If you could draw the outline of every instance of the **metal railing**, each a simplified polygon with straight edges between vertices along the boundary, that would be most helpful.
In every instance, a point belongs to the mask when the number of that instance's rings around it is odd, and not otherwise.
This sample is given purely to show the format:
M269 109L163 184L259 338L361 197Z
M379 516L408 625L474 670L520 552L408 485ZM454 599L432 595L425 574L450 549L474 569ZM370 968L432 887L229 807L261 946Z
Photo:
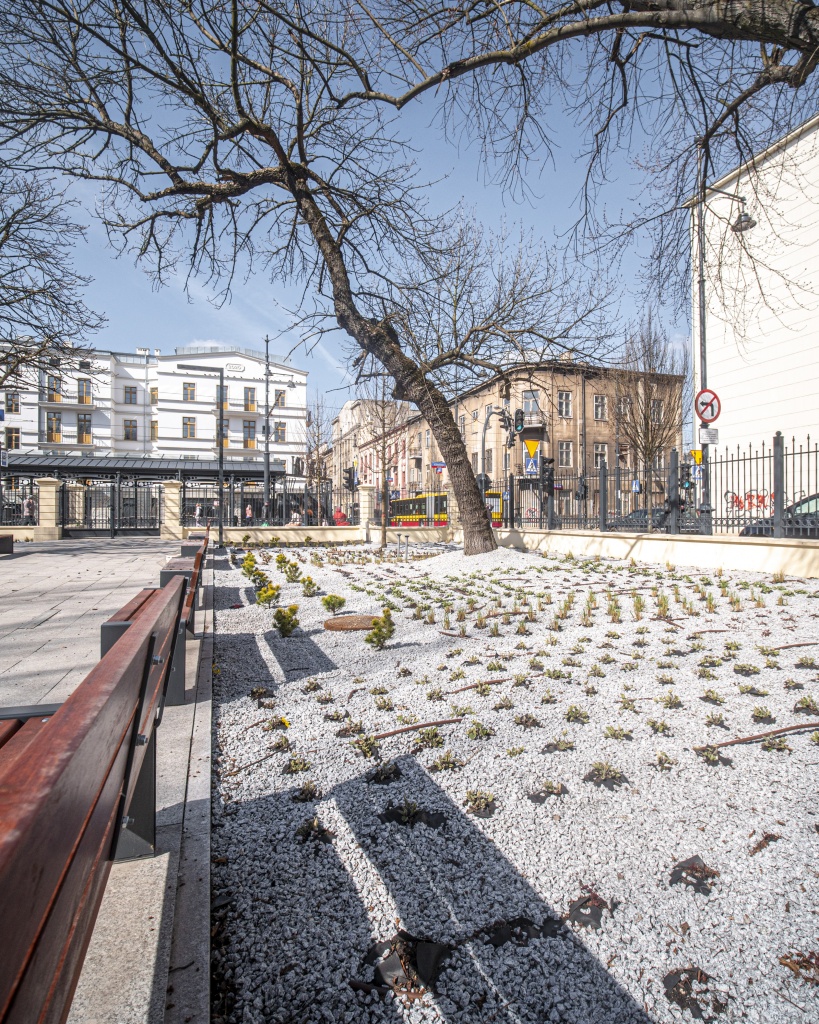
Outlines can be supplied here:
M19 477L11 478L0 478L0 526L33 526L39 524L39 488L34 480Z

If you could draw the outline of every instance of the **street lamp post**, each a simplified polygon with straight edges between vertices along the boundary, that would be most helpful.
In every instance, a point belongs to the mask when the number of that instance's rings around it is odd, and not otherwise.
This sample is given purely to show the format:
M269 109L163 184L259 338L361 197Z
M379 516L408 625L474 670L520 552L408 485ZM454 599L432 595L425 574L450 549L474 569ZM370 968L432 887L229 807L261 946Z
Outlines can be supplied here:
M699 193L697 207L698 288L699 324L699 391L705 389L707 385L706 308L705 267L705 227L704 220L706 205L706 193L715 193L742 204L742 209L731 227L732 232L739 234L756 227L756 222L745 210L746 200L743 196L737 195L716 187L706 185L705 176L706 167L703 147L701 143L698 148L698 173ZM709 472L709 445L705 443L700 446L702 450L702 509L708 511L707 532L712 533L710 473Z
M223 455L224 445L224 407L224 368L215 369L187 364L177 364L178 369L209 375L218 374L219 380L218 405L218 491L219 495L218 516L218 548L223 549L224 509L224 459Z
M269 389L271 374L269 360L269 338L267 334L264 339L265 343L265 407L263 433L264 437L263 503L263 513L265 524L269 525L270 481L270 459L269 438L270 434L269 421L270 412L269 397ZM288 381L272 381L276 384L284 384L291 390L297 386L291 377Z

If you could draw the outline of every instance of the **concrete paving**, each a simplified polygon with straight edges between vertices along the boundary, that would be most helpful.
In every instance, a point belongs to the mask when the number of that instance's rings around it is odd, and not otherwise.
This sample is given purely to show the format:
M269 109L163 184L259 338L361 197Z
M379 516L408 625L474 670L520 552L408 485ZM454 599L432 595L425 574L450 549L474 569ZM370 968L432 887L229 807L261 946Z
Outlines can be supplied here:
M143 587L158 586L160 569L168 557L179 553L178 542L142 536L130 538L65 540L16 545L14 555L0 557L0 706L63 702L99 659L99 626Z

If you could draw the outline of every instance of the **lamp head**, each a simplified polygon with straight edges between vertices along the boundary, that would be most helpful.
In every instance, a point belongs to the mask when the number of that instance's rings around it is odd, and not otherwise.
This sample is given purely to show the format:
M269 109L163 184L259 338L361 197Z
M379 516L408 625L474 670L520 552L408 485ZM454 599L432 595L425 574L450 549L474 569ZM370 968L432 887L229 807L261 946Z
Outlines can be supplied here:
M735 233L740 234L752 229L756 226L757 222L743 209L738 216L735 221L731 226L731 230Z

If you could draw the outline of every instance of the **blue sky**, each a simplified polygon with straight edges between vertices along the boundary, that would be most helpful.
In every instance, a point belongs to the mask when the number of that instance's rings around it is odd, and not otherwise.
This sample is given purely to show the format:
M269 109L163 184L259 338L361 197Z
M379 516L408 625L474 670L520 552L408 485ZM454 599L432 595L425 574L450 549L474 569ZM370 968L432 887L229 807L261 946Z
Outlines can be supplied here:
M194 281L187 293L180 277L158 290L128 254L118 258L109 246L104 229L89 213L85 219L89 226L87 241L76 252L78 270L94 279L87 292L87 304L108 317L108 327L94 339L98 347L129 351L141 345L170 352L176 347L208 340L261 349L266 332L271 338L271 353L283 354L300 343L298 335L287 331L291 321L286 309L296 303L298 292L271 283L263 272L234 285L231 300L219 308L211 302L206 288ZM534 229L548 242L565 233L578 216L576 197L584 166L577 161L578 131L565 116L556 122L554 158L530 161L527 177L530 196L516 203L506 189L497 183L487 183L476 145L460 148L446 139L433 120L433 101L401 115L407 134L418 151L421 178L428 180L440 179L429 196L434 209L442 210L461 201L474 208L480 220L490 226L521 221ZM308 354L299 348L291 361L309 371L309 394L322 393L330 407L340 407L349 395L345 350L340 337L328 337ZM602 199L614 219L634 203L641 178L626 156L619 160ZM619 312L626 319L636 315L633 297L625 285L620 291ZM623 280L639 276L639 261L635 255L625 261ZM687 324L668 324L680 344L688 337ZM90 207L94 197L85 192L86 207Z

